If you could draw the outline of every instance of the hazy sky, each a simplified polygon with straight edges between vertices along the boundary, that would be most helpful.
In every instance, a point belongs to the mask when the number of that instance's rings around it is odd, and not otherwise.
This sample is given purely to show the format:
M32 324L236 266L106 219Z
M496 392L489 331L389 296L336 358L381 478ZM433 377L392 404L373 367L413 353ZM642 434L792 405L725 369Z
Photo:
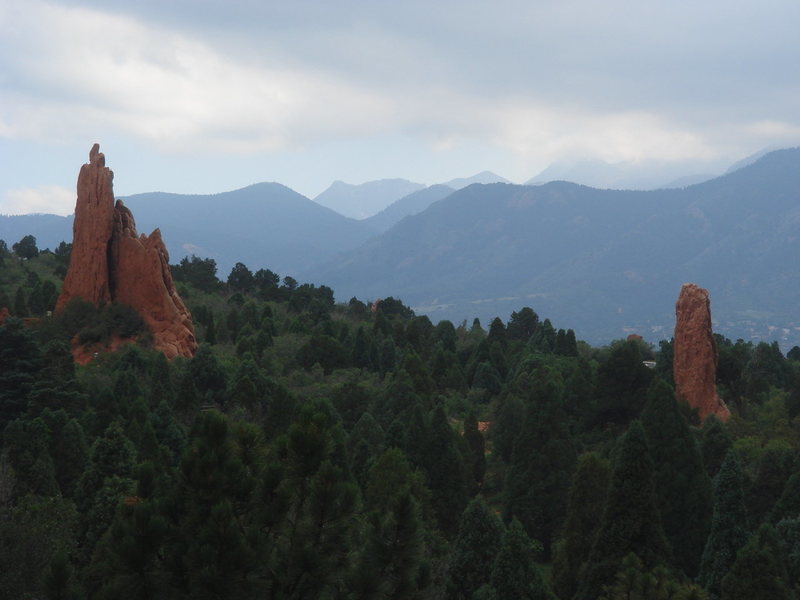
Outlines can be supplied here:
M553 162L570 158L597 158L611 162L692 160L703 167L731 162L765 147L797 145L800 140L800 3L795 0L614 1L416 1L124 0L0 0L0 213L72 212L76 175L93 142L99 142L114 173L117 195L153 191L213 193L263 181L279 181L313 198L337 178L352 183L387 177L401 177L430 184L488 169L520 183Z

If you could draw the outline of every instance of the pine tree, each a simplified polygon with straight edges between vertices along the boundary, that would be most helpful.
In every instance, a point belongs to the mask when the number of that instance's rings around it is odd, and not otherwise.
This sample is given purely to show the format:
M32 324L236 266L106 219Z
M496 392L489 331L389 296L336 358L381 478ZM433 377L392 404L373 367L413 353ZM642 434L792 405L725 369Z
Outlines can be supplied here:
M769 513L781 495L791 474L794 452L788 448L777 446L768 446L759 460L755 478L746 495L746 505L748 509L748 520L752 527L755 527L768 517Z
M433 411L426 441L424 445L424 453L421 459L426 476L426 482L431 491L433 508L441 530L448 536L454 535L458 527L458 518L467 503L467 492L465 482L464 466L456 446L455 434L443 410L440 406Z
M781 495L771 510L769 517L769 522L775 524L784 519L790 519L800 517L800 472L795 472L788 480Z
M714 415L710 415L704 420L702 431L701 450L705 467L709 477L714 478L719 471L726 455L732 446L732 441L726 426L718 419Z
M582 455L579 459L568 497L567 510L561 538L556 546L553 564L553 586L560 598L571 598L577 590L579 574L584 563L588 560L602 517L611 475L611 468L608 462L595 452Z
M506 599L535 600L556 600L535 561L535 555L538 550L528 536L518 520L513 519L509 525L504 535L502 544L493 565L491 573L490 584L498 598Z
M532 537L543 544L545 557L549 558L554 534L563 519L570 482L577 458L572 439L567 428L567 421L562 404L563 385L555 372L545 367L536 371L521 432L515 443L510 468L506 477L504 515L506 519L517 517Z
M794 597L787 584L786 575L774 530L769 524L762 524L758 531L752 536L738 553L735 561L721 583L721 600L789 600Z
M469 449L469 458L467 461L468 473L471 477L473 492L476 492L482 486L484 475L486 470L485 441L479 429L477 419L472 411L466 417L464 421L464 438Z
M748 535L747 517L742 486L742 476L738 461L733 450L728 453L714 482L714 505L711 530L702 556L699 574L697 580L702 585L715 597L719 597L721 590L721 583L736 559L737 552L746 543Z
M593 600L599 596L604 586L611 582L624 557L633 551L648 568L670 561L669 545L663 532L654 491L654 467L649 452L645 433L640 421L633 421L620 442L609 491L600 527L588 561L580 578L581 582L576 597L581 600Z
M461 517L446 576L446 599L451 600L469 600L476 591L490 579L493 563L501 547L503 532L503 526L499 519L486 504L482 497L478 496L471 501Z
M647 434L648 446L655 468L655 490L663 527L677 563L689 577L695 577L710 528L712 512L712 495L711 486L690 428L681 414L672 390L662 379L656 378L648 389L647 400L642 416L642 423Z

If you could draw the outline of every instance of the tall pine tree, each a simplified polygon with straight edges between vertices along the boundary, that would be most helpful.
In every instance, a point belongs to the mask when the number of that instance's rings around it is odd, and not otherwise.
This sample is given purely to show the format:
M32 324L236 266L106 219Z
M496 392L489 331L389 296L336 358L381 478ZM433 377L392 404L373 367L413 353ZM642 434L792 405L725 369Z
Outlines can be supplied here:
M676 562L690 578L696 576L702 554L710 528L712 512L712 497L711 484L705 471L701 456L689 427L681 414L672 390L662 379L656 378L648 390L646 405L642 415L642 423L647 434L648 446L655 468L655 491L665 533L670 543Z
M620 442L605 508L599 531L588 561L581 576L581 582L576 598L583 600L594 600L599 597L604 586L611 583L624 557L633 551L648 569L669 561L670 555L669 545L664 534L654 491L654 466L650 456L645 433L639 420L633 421Z

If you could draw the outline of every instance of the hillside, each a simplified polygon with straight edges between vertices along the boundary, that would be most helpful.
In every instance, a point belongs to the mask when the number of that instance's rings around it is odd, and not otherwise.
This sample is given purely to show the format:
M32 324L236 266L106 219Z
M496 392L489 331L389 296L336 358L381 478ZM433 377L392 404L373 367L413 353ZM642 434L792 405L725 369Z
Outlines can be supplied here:
M61 241L71 242L72 236L72 228L73 216L65 217L49 214L30 214L26 215L0 215L0 238L6 241L9 247L26 235L33 235L37 240L38 248L56 248Z
M343 296L376 297L382 294L399 296L433 317L457 320L508 314L521 302L527 301L559 322L571 322L582 337L596 341L634 331L655 339L669 336L675 298L682 282L695 281L710 289L714 314L721 331L740 337L762 335L797 344L795 308L800 300L800 265L785 258L797 255L800 189L800 149L776 151L735 172L688 188L645 192L600 190L558 181L538 187L499 184L474 185L449 196L343 257L305 274L309 278L330 284Z
M234 191L211 195L184 195L161 193L146 193L128 197L123 200L134 212L139 230L145 232L160 227L173 264L188 253L216 259L221 276L225 277L236 262L242 262L254 268L267 267L282 273L291 274L309 267L342 250L352 248L366 240L373 233L370 228L320 205L278 183L260 183Z
M455 188L444 185L434 185L412 193L396 201L378 213L363 220L366 225L377 232L384 232L406 217L424 211L433 203L451 194Z

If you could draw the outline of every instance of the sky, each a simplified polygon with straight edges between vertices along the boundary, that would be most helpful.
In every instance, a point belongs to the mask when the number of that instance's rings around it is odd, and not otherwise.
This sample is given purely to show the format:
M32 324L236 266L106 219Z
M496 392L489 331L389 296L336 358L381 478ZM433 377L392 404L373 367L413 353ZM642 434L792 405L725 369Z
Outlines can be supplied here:
M394 176L431 184L490 170L520 184L558 161L593 159L616 163L685 165L689 172L713 172L763 148L800 144L800 35L800 3L795 0L624 1L620 0L429 1L117 0L0 0L0 214L73 212L77 174L93 143L98 141L114 174L115 194L122 196L141 192L216 193L263 181L277 181L313 198L337 179L356 184Z

